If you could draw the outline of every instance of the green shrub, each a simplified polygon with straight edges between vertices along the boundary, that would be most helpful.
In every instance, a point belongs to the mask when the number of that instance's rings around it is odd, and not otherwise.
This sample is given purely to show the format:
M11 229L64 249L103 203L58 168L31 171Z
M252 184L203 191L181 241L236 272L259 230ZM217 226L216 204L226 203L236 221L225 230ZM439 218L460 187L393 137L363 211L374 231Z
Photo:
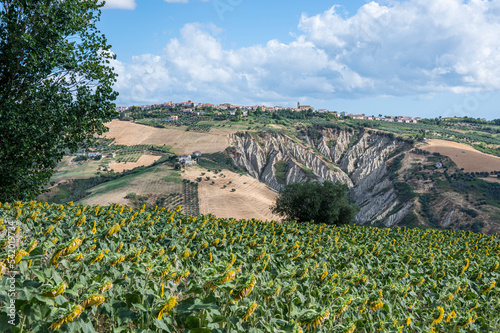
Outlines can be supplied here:
M352 223L356 214L359 210L357 206L349 202L348 191L348 186L345 184L326 181L322 183L314 181L308 181L304 183L293 183L285 186L280 192L275 204L272 208L274 213L284 217L289 220L296 220L299 222L306 222L314 220L317 223L321 223L339 225Z
M279 161L281 162L276 162L274 165L275 171L276 181L277 179L278 184L286 184L286 174L288 170L288 163L283 161Z
M331 148L335 146L336 146L337 142L337 140L333 139L331 141L330 139L327 143L327 146Z

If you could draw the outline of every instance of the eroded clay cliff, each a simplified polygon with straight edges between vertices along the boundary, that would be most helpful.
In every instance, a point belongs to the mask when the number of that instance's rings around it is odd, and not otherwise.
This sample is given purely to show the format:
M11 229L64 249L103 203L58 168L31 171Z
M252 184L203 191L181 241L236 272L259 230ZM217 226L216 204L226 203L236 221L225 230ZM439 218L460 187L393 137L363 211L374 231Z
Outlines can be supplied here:
M410 212L414 205L413 201L401 202L393 185L387 174L387 164L390 159L410 148L408 144L388 135L364 132L356 132L350 129L324 129L320 138L314 140L306 136L299 140L280 133L251 134L240 133L230 136L233 149L231 155L236 164L248 171L248 173L278 191L286 184L304 181L309 178L320 180L341 181L349 186L351 199L361 208L356 217L356 224L382 224L386 226L394 226Z

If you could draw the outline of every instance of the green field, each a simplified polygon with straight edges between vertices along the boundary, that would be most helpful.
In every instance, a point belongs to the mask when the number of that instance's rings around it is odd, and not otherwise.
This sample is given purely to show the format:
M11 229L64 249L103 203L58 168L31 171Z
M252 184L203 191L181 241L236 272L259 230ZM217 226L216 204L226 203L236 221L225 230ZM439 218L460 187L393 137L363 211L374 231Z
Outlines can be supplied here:
M115 157L115 161L118 162L126 163L129 162L137 162L139 159L143 154L144 153L131 153L129 154L120 154Z
M104 163L105 159L98 161L88 160L90 161L80 162L79 163L69 162L75 157L71 156L66 156L58 165L55 173L51 180L57 183L60 181L68 179L73 179L88 178L96 176L99 165Z

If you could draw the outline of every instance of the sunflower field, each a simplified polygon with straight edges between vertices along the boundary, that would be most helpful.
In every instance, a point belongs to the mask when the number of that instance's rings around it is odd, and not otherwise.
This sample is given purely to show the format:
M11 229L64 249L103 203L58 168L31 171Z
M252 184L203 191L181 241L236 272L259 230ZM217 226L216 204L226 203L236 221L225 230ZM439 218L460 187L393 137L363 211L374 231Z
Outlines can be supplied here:
M386 229L348 225L344 226L219 218L210 215L194 216L182 214L180 206L173 210L143 207L135 210L119 204L109 206L53 205L33 201L0 204L0 331L7 332L274 332L500 332L500 268L500 242L499 237L460 231L444 231L400 228Z

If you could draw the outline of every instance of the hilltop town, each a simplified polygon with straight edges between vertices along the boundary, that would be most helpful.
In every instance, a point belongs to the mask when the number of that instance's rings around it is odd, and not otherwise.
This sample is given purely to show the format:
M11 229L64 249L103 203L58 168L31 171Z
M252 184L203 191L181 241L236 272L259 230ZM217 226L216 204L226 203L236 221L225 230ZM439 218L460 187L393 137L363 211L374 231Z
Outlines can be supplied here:
M196 115L204 115L208 110L216 114L225 114L235 115L239 114L246 116L249 111L275 112L280 110L301 111L310 111L320 113L330 113L340 117L361 120L373 120L390 122L409 123L418 123L421 117L401 116L383 116L382 114L376 115L354 114L344 111L334 111L326 109L317 109L310 105L301 105L299 101L296 107L268 106L263 105L243 106L234 105L230 103L215 104L209 103L196 103L189 99L187 102L167 102L159 104L126 106L120 106L115 109L121 113L126 113L132 111L142 111L162 109L178 109L179 112L195 114ZM176 119L174 115L169 121L175 121Z

